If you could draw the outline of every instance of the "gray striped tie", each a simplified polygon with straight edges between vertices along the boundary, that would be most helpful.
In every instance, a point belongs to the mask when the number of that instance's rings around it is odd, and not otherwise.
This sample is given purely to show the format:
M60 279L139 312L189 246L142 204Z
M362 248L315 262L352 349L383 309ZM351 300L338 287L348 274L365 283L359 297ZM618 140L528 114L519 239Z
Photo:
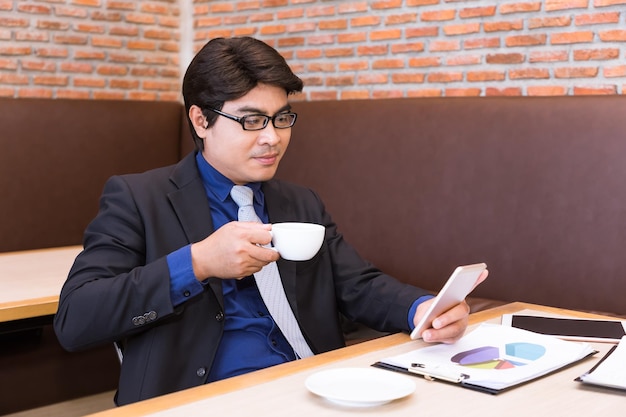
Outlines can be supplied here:
M256 282L263 300L267 307L272 317L296 353L299 358L314 356L302 333L286 297L276 262L272 262L263 267L260 271L254 274ZM246 186L235 185L231 191L231 196L239 207L238 216L238 221L262 222L256 214L253 205L253 190Z

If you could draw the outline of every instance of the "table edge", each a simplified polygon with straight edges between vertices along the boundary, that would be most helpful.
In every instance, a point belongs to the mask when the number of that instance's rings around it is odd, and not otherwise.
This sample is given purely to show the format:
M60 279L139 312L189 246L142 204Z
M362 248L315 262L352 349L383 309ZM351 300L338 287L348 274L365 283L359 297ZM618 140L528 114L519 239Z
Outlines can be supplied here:
M38 298L2 303L0 303L0 323L5 322L51 315L53 315L57 312L59 300L59 296L48 296Z
M270 382L289 375L363 354L371 351L384 349L392 345L410 341L409 335L404 333L397 333L321 354L308 358L275 366L265 369L231 378L157 397L90 415L90 417L118 417L141 416L177 407L189 403L249 387L261 383ZM567 315L578 317L599 318L607 318L607 316L521 302L514 302L505 305L474 313L470 315L469 324L472 325L504 315L527 309L542 311L548 313Z

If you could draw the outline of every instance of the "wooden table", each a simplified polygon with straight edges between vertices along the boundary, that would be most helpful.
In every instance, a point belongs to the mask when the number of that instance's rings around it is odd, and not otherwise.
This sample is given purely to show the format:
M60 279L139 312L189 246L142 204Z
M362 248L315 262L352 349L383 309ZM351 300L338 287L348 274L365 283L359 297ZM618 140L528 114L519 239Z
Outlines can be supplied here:
M14 252L0 253L0 323L4 322L41 317L55 314L57 310L60 292L75 258L82 249L81 245L65 247Z
M357 414L375 416L458 416L468 417L511 416L623 416L626 403L626 393L586 386L574 381L576 377L590 369L612 345L607 343L593 343L599 353L595 356L551 375L494 396L437 381L429 381L416 376L417 391L412 395L381 406L369 408L349 408L335 405L307 391L304 382L308 376L321 370L345 367L368 367L379 359L413 350L426 344L421 341L411 341L407 334L395 334L320 355L152 399L95 414L94 417L122 417L147 415L167 417L201 415L224 416L290 416L297 415L301 417L346 416ZM513 303L505 306L473 314L470 319L471 326L484 321L498 322L502 314L517 312L540 312L547 315L602 318L601 316L522 303Z

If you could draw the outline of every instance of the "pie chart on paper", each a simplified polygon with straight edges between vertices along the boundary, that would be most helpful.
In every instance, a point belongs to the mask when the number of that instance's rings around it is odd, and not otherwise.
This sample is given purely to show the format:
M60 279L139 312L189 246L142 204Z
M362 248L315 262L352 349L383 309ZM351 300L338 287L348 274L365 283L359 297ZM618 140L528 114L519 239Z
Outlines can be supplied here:
M485 369L504 370L526 365L538 359L544 355L546 351L545 347L537 344L529 343L510 343L505 345L502 353L500 348L493 346L485 346L458 353L451 358L452 362L458 363L459 365L477 369Z

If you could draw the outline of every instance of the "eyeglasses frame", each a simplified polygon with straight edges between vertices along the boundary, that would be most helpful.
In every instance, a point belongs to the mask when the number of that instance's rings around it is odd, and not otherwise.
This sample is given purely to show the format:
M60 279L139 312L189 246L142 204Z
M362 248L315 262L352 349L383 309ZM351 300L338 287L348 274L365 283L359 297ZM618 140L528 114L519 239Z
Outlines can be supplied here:
M208 109L222 116L239 123L244 131L257 131L262 130L266 128L270 120L271 120L274 128L279 129L285 129L293 127L297 119L297 114L291 111L279 113L273 116L269 116L261 114L253 114L245 115L240 117L230 114L221 111L216 109L208 108ZM252 116L260 116L266 118L263 126L257 129L247 129L245 126L245 119ZM276 117L281 116L287 114L294 115L293 121L290 126L280 127L276 126L275 121Z

